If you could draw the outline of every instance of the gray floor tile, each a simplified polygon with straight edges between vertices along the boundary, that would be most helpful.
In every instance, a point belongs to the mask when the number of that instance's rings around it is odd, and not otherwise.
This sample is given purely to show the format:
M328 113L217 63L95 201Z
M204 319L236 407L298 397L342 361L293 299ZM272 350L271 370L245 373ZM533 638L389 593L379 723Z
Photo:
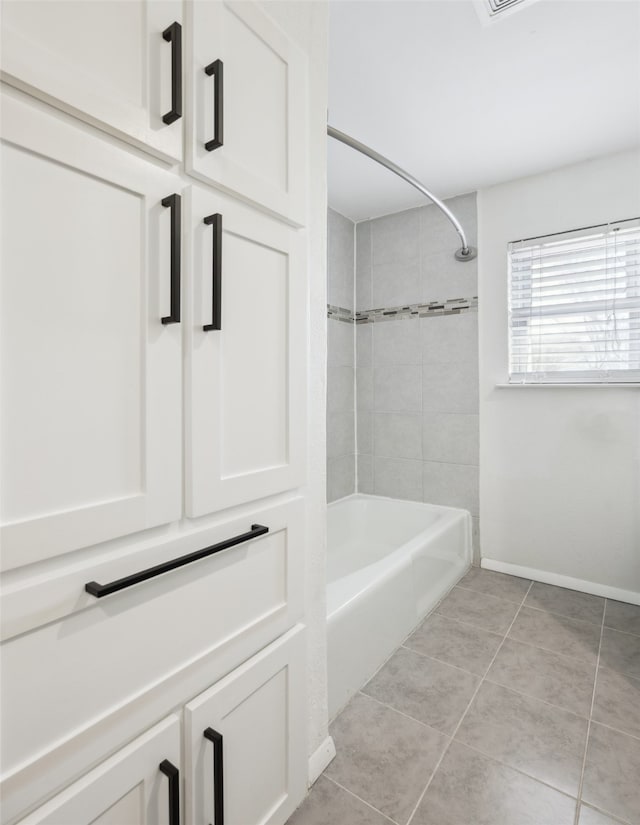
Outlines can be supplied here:
M640 738L640 680L600 666L598 674L593 712L593 719L622 731Z
M446 617L434 612L404 643L406 647L424 655L433 657L452 665L480 675L484 675L502 640L502 636L488 632Z
M569 797L493 760L454 742L448 750L416 813L411 825L573 825L576 802Z
M585 662L563 656L526 644L506 639L487 675L487 679L533 697L586 717L590 711L595 672L595 667Z
M540 609L559 614L570 618L588 621L600 625L602 621L605 600L601 597L537 582L534 582L525 602L526 606Z
M614 819L592 808L582 805L580 812L579 825L619 825L620 820Z
M405 714L446 734L451 735L465 711L472 696L480 681L479 677L401 647L361 691Z
M604 622L605 626L629 633L640 635L640 606L611 600L607 599Z
M456 739L479 750L500 761L573 796L577 796L581 774L587 730L586 719L500 686L484 681L456 735Z
M596 663L600 640L601 627L592 623L577 620L535 609L522 607L509 633L509 637L568 656L592 663Z
M356 695L331 726L331 733L335 741L337 756L326 770L326 774L379 810L402 825L406 822L426 784L447 742L446 737L436 731L406 717L363 695Z
M468 623L486 630L503 634L506 633L518 609L517 604L458 587L454 587L447 597L436 607L436 612L447 617Z
M530 580L479 568L472 568L458 584L462 587L482 593L520 604L524 598L531 584Z
M582 795L583 801L631 823L640 823L640 740L595 723L591 724Z
M623 633L604 627L600 657L600 663L604 666L636 678L640 678L640 636Z
M353 825L389 825L390 820L378 812L374 810L323 776L321 776L314 785L306 799L288 821L286 825Z

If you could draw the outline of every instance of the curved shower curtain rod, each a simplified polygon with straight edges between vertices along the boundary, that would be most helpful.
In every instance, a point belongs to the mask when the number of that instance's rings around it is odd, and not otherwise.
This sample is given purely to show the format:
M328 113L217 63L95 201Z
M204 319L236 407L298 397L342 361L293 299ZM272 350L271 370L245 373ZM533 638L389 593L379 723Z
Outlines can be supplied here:
M327 125L327 135L351 147L388 169L411 185L431 200L445 215L453 225L461 240L461 248L455 252L455 259L463 262L473 260L477 255L477 249L468 245L465 233L460 223L448 207L425 187L421 182L388 159L366 145L329 125Z

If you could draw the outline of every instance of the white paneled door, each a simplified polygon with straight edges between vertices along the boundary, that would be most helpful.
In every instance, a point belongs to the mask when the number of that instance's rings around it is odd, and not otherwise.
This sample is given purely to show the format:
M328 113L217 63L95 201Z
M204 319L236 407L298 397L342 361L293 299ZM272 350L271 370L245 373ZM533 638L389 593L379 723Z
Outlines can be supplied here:
M179 179L56 114L23 100L20 92L8 91L2 97L2 242L0 479L2 487L1 531L3 568L14 568L179 518L181 511L181 331L179 323L168 323L177 307L179 268Z
M195 176L256 203L296 223L304 224L306 163L305 154L306 56L254 3L217 0L213 2L195 2L188 5L188 56L192 69L188 93L194 118L187 123L186 168Z
M304 697L305 650L303 640L304 629L299 626L185 706L186 823L190 825L223 822L227 825L272 825L286 821L302 798L306 784L306 720Z
M182 2L177 0L83 0L2 0L2 32L0 65L3 79L112 132L146 146L169 158L181 159L182 153L182 61Z
M88 774L21 821L19 825L176 825L179 821L180 799L180 722L177 716L172 715L108 759Z
M189 516L199 516L227 507L251 501L301 485L304 471L306 378L305 333L306 302L305 235L232 198L193 185L186 195L185 225L190 244L185 313L186 342L186 508Z

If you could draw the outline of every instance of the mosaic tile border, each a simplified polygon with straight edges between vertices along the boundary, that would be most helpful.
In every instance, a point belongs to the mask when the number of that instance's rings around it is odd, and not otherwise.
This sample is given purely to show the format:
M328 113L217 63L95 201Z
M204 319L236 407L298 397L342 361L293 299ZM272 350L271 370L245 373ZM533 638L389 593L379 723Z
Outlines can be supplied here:
M327 305L327 317L343 322L359 324L376 323L393 320L399 320L460 314L468 312L477 312L478 304L478 297L467 298L460 298L407 305L354 312L348 309L332 305Z

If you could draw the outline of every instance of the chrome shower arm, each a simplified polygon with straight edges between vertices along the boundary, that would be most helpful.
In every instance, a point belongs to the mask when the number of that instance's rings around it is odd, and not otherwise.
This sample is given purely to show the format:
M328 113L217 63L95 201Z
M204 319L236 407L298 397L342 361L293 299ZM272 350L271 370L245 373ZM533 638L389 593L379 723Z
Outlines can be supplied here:
M461 241L461 249L455 253L456 260L467 261L476 258L477 252L474 248L469 246L463 228L455 216L447 206L418 180L413 176L385 157L359 141L327 124L327 135L347 145L383 166L407 182L431 200L445 215L454 227Z

